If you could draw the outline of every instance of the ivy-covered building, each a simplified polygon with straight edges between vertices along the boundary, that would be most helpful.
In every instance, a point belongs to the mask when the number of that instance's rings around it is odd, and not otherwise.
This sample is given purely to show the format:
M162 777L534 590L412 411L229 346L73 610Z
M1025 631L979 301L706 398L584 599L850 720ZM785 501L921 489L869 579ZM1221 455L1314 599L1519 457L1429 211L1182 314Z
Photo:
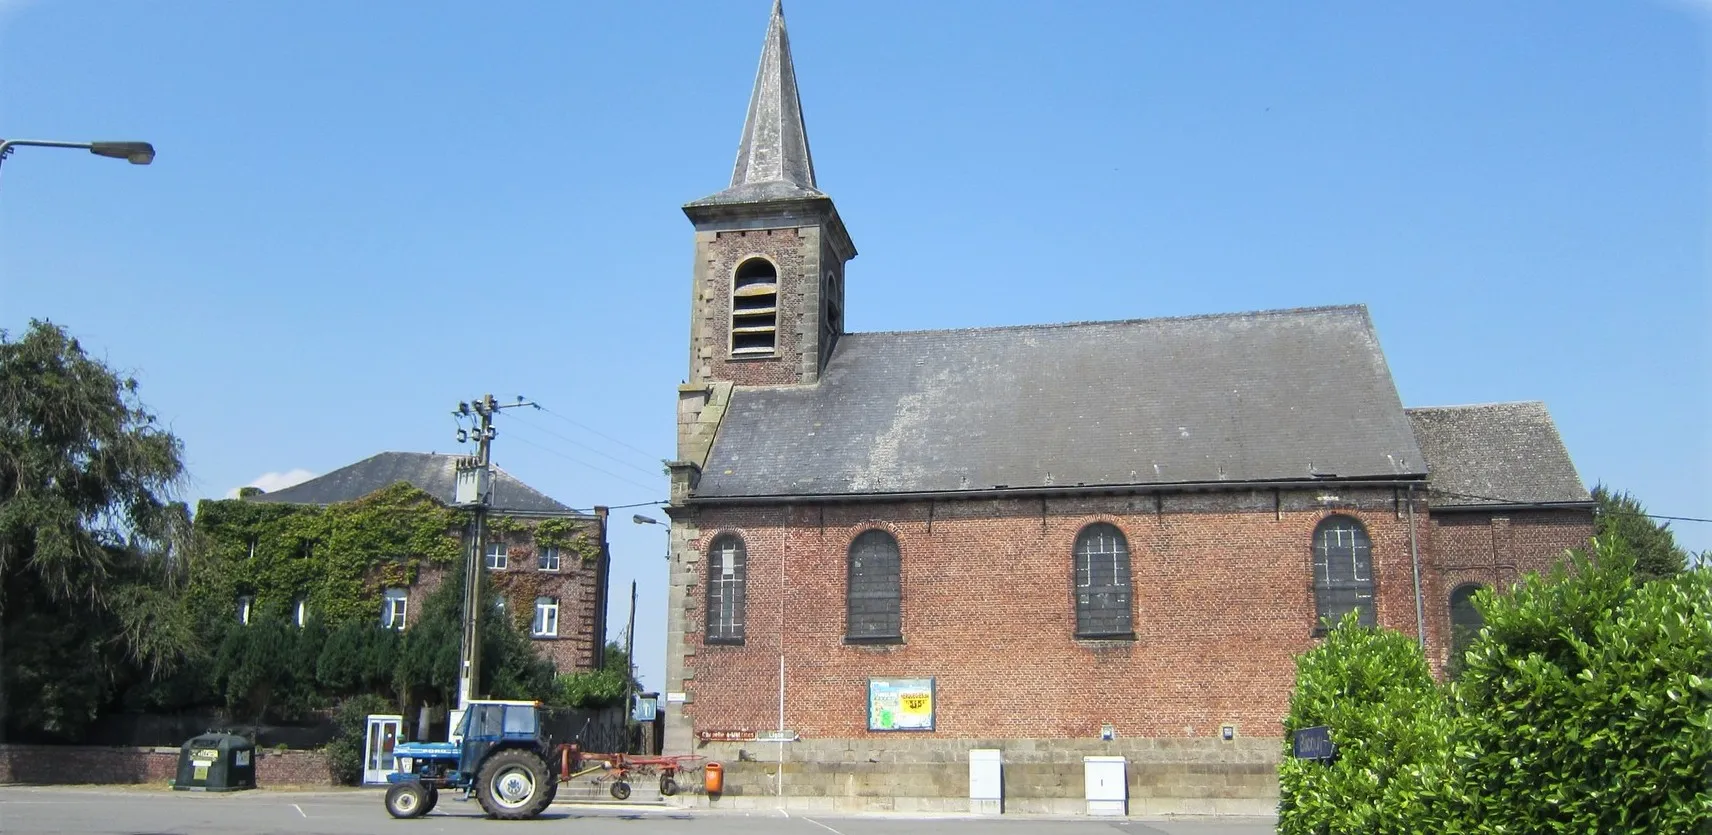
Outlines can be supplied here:
M230 618L245 624L270 619L303 625L313 618L331 626L368 619L392 629L409 630L427 598L466 556L472 534L471 514L453 505L457 455L385 452L272 494L248 487L238 499L203 501L197 512L197 525L210 541L208 564L198 573L198 591L207 606L229 605ZM494 592L494 604L534 641L537 651L563 674L599 668L603 661L610 561L606 508L577 512L495 467L482 558Z

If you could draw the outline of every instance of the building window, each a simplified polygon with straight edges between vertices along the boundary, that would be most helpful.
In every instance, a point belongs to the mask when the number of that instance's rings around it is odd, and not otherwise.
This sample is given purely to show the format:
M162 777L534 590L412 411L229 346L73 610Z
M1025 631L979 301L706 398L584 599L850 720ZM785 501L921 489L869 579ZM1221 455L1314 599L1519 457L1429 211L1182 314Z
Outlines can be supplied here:
M535 604L535 614L532 626L532 634L536 637L556 637L558 633L559 603L556 598L538 597Z
M385 590L383 598L382 621L382 627L399 630L404 629L406 624L408 603L407 590L400 588L390 588Z
M1483 617L1474 602L1474 596L1483 586L1471 583L1457 587L1452 593L1449 602L1451 633L1451 649L1453 658L1460 658L1477 635L1483 626Z
M772 263L762 258L752 258L740 264L735 273L732 302L731 350L732 355L769 355L775 353L777 318L778 290L777 270Z
M251 617L253 605L253 597L249 596L238 596L236 604L236 613L239 624L248 625L251 621Z
M305 626L307 619L307 605L306 600L302 598L295 599L293 607L293 624L298 627Z
M714 540L708 552L707 607L705 640L710 643L742 643L744 639L746 552L743 540L735 534L724 534Z
M542 546L538 552L538 569L542 571L549 571L556 572L560 570L560 558L557 546Z
M898 544L891 534L883 530L874 529L862 533L851 544L848 556L847 613L846 641L880 643L901 642L901 558Z
M493 542L487 544L485 550L485 565L488 570L501 571L507 570L509 562L509 548L504 542Z
M1118 528L1108 522L1087 525L1078 535L1073 548L1076 621L1076 638L1133 638L1133 599L1130 556L1125 538Z
M1347 516L1331 516L1322 521L1316 529L1313 542L1314 586L1317 618L1316 633L1336 626L1346 612L1357 611L1360 625L1370 627L1375 625L1371 544L1368 533L1360 522Z

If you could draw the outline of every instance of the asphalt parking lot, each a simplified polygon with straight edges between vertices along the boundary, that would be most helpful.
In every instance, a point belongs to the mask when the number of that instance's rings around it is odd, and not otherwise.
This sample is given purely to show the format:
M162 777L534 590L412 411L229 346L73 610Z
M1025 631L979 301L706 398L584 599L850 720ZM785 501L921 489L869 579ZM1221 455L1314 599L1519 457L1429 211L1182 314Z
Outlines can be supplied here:
M1271 820L1240 819L1156 821L1152 820L1025 817L990 818L888 815L836 816L776 812L689 812L657 806L554 805L540 820L514 822L486 820L475 803L443 802L431 815L415 820L394 820L385 813L378 791L310 792L251 791L226 794L179 793L154 789L118 788L0 787L0 831L10 835L45 833L98 833L102 835L214 835L257 835L279 833L294 835L353 835L375 833L546 833L566 830L593 835L638 835L655 832L717 835L884 835L888 833L942 832L957 835L1082 835L1114 829L1133 835L1259 835L1274 832Z

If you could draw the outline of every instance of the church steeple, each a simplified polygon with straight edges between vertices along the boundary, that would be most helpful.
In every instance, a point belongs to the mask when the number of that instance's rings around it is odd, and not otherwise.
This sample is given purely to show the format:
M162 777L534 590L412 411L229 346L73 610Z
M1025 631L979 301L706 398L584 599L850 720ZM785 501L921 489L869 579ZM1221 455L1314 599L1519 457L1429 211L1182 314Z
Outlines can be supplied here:
M706 384L789 385L817 383L843 331L844 270L857 253L830 197L818 190L781 3L774 2L729 188L682 207L697 230L689 383L692 400Z
M782 0L775 0L729 187L720 193L695 203L751 202L824 196L816 187L815 175L782 7Z

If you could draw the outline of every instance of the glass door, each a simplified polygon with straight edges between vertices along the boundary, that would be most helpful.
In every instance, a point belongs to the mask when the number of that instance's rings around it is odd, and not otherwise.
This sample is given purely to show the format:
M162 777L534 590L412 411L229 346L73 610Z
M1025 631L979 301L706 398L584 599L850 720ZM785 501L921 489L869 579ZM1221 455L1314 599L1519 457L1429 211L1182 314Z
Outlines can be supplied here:
M370 715L367 721L363 783L368 784L383 784L387 782L386 775L395 771L395 760L393 754L402 727L403 717L398 715Z

